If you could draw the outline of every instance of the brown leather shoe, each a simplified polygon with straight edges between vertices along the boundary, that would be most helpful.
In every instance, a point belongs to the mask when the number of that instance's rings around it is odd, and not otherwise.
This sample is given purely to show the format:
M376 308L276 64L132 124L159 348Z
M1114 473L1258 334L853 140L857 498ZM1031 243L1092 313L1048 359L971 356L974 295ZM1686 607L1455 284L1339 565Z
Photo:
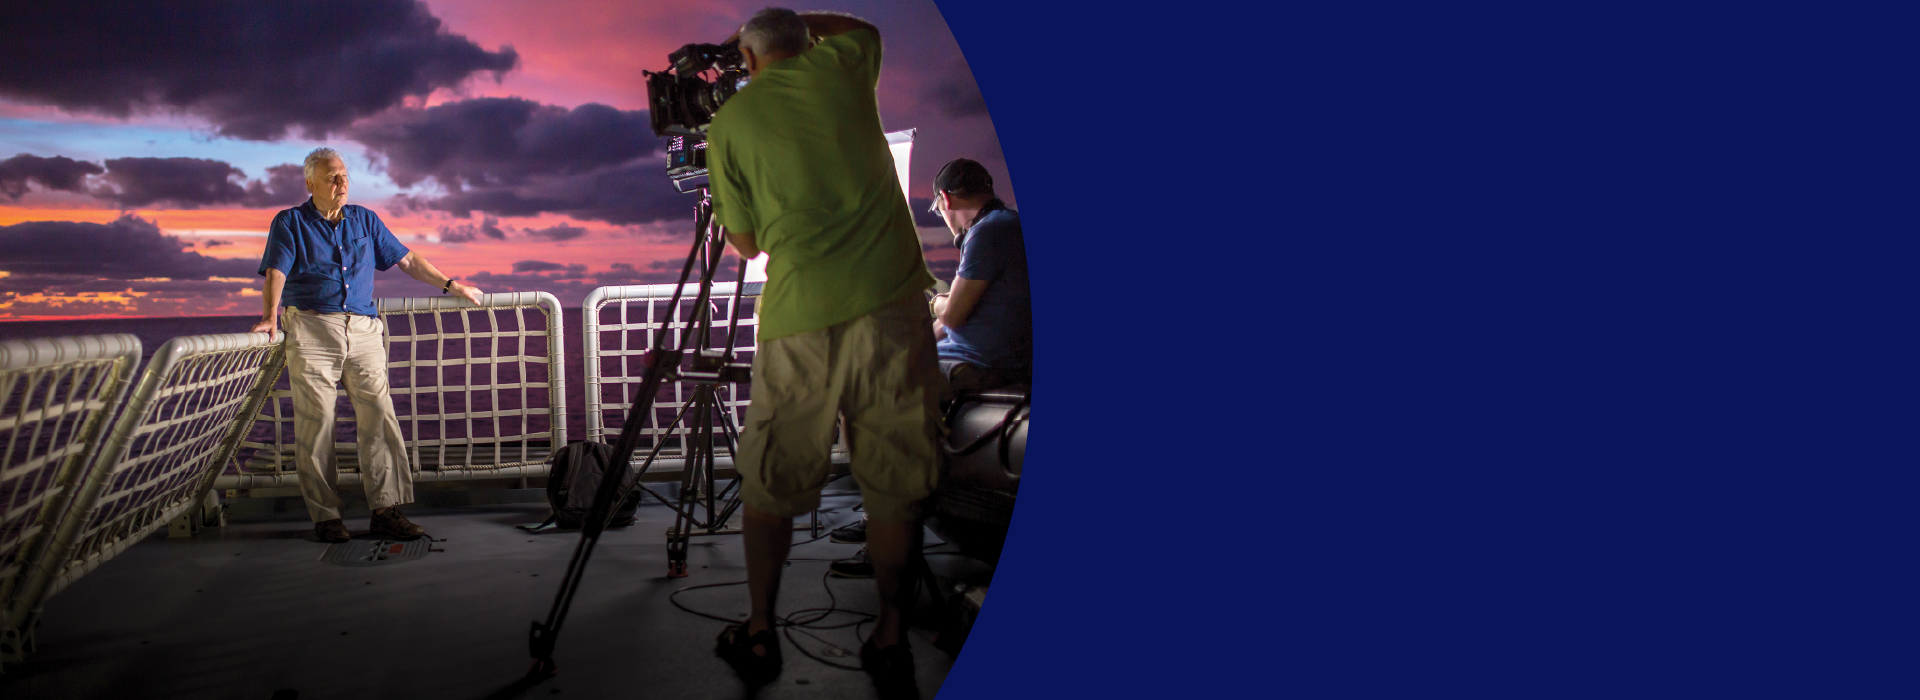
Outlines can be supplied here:
M315 523L314 528L316 536L323 542L336 543L342 543L350 540L350 533L345 527L342 519L338 518Z
M412 523L396 508L387 508L374 512L370 522L370 529L375 536L388 539L401 540L413 540L425 534L424 529Z

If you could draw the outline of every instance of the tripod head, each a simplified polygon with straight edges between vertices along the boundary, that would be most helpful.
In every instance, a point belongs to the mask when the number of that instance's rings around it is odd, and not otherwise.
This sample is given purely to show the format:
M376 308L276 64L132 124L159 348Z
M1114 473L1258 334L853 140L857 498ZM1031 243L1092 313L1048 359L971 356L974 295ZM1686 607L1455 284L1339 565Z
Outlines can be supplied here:
M678 192L685 193L700 192L703 198L711 198L706 189L709 183L706 155L707 144L704 138L693 136L674 136L669 141L666 151L668 177Z

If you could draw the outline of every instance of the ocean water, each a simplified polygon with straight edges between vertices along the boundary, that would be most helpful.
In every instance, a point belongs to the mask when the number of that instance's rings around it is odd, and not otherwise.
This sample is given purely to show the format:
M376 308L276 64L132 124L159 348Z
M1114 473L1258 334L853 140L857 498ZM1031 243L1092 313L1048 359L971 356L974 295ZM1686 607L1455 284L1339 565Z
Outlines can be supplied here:
M247 332L258 315L249 316L63 320L59 321L16 321L0 322L0 341L48 337L129 333L138 337L142 344L142 365L166 341L177 336Z

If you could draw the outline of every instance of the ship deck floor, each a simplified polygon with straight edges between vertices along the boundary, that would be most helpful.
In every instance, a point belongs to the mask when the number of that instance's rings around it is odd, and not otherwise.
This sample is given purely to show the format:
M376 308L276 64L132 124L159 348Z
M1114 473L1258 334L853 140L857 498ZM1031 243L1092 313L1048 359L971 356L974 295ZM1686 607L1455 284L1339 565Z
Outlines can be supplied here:
M545 618L579 537L577 532L526 533L512 526L541 522L548 512L539 490L493 491L495 504L447 505L424 501L405 510L438 541L424 559L357 567L326 563L298 498L233 500L227 525L171 540L162 529L46 602L34 655L0 675L0 696L20 698L234 698L248 700L379 698L745 698L749 690L711 650L723 623L677 609L668 596L684 587L745 580L745 568L739 536L694 537L688 551L689 577L667 579L664 534L673 512L657 502L640 507L635 525L607 532L598 544L557 645L558 674L536 683L525 679L529 621ZM872 581L825 577L829 560L851 556L859 547L822 540L795 546L783 581L780 612L830 607L870 613L878 610ZM877 698L865 673L828 666L801 653L783 638L784 672L752 698ZM922 698L933 698L954 658L933 646L931 628L917 626L910 632ZM866 626L791 635L816 655L856 667ZM745 616L745 585L688 591L677 597L686 606L726 617ZM987 581L991 567L964 556L929 556L928 561L944 584ZM830 484L820 517L829 529L858 519L849 479ZM349 501L348 527L365 539L367 509ZM929 625L931 602L922 594L920 625Z

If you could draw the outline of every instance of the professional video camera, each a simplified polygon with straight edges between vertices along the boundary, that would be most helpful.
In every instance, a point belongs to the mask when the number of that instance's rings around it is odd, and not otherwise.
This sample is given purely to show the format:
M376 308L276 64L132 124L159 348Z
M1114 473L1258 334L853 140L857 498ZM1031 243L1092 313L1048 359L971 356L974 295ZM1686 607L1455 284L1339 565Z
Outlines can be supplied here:
M646 71L651 128L657 136L673 136L667 149L669 178L680 192L689 193L706 187L705 134L715 112L744 85L747 78L742 55L735 44L687 44L669 55L671 69L658 73Z
M688 44L670 54L671 69L660 72L645 71L652 130L659 136L677 135L703 138L714 113L745 84L747 77L743 57L736 44ZM711 73L711 79L702 76Z

